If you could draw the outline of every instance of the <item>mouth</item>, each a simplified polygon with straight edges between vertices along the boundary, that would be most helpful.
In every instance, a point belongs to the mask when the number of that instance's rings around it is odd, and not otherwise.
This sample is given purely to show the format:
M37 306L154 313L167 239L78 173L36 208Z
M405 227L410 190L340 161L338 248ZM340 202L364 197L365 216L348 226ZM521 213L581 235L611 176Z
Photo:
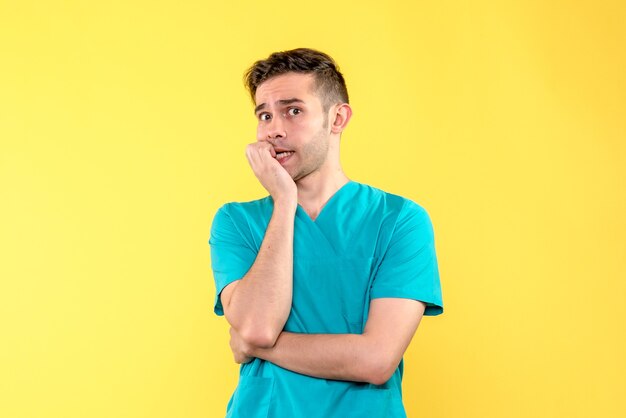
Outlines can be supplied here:
M289 157L295 153L294 151L283 151L276 154L276 160L280 162L281 164L286 161Z

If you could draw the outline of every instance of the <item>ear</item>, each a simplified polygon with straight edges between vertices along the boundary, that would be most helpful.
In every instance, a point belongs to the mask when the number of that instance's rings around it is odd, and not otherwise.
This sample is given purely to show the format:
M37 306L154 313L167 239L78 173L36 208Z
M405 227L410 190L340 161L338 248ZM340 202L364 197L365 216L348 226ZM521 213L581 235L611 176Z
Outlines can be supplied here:
M330 120L332 121L331 126L331 133L338 134L344 130L352 116L352 111L350 105L346 103L343 103L334 108L334 110L331 110Z

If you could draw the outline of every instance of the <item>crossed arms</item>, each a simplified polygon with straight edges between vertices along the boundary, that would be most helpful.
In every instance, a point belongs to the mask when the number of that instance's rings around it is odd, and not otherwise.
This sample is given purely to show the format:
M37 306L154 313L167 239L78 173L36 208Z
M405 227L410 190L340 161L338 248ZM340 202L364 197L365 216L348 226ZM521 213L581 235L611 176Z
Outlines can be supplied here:
M418 325L424 310L424 305L420 302L407 299L381 299L372 300L368 321L363 334L304 334L281 332L278 337L274 346L266 348L252 346L239 335L236 330L231 328L231 347L237 362L247 362L252 356L270 361L284 368L303 374L319 378L365 382L377 385L381 385L388 381L396 369Z
M282 331L291 309L292 298L294 205L275 200L274 211L267 228L265 236L253 265L241 280L230 283L220 294L225 316L231 327L231 348L237 363L245 363L255 357L263 359L295 372L319 378L355 381L383 385L395 371L417 328L425 310L425 305L417 300L394 298L380 298L371 300L367 322L363 334L301 334Z

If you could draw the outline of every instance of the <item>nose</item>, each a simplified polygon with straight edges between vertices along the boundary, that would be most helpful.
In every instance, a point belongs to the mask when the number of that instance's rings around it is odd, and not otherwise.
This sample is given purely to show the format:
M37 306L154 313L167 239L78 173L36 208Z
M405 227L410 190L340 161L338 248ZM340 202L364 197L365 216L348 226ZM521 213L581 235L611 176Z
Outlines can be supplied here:
M282 138L286 137L286 133L283 122L280 117L276 116L260 126L259 127L260 131L258 140L266 140L271 139Z

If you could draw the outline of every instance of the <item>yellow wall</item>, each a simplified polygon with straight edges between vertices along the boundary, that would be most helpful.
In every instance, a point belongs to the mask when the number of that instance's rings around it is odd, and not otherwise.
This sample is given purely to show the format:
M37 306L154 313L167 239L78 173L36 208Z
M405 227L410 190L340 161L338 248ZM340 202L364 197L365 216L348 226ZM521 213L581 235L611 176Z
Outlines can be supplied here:
M307 46L327 51L337 59L346 76L355 115L343 138L343 161L349 177L412 198L427 208L434 222L446 311L442 317L425 318L406 356L405 399L410 417L568 417L626 417L626 302L626 31L623 1L479 1L361 2L143 1L2 1L0 12L0 417L127 418L220 417L236 382L237 370L229 354L226 322L212 314L213 288L207 241L213 212L225 201L254 199L265 195L246 164L243 147L255 138L255 120L241 81L244 68L275 50Z

